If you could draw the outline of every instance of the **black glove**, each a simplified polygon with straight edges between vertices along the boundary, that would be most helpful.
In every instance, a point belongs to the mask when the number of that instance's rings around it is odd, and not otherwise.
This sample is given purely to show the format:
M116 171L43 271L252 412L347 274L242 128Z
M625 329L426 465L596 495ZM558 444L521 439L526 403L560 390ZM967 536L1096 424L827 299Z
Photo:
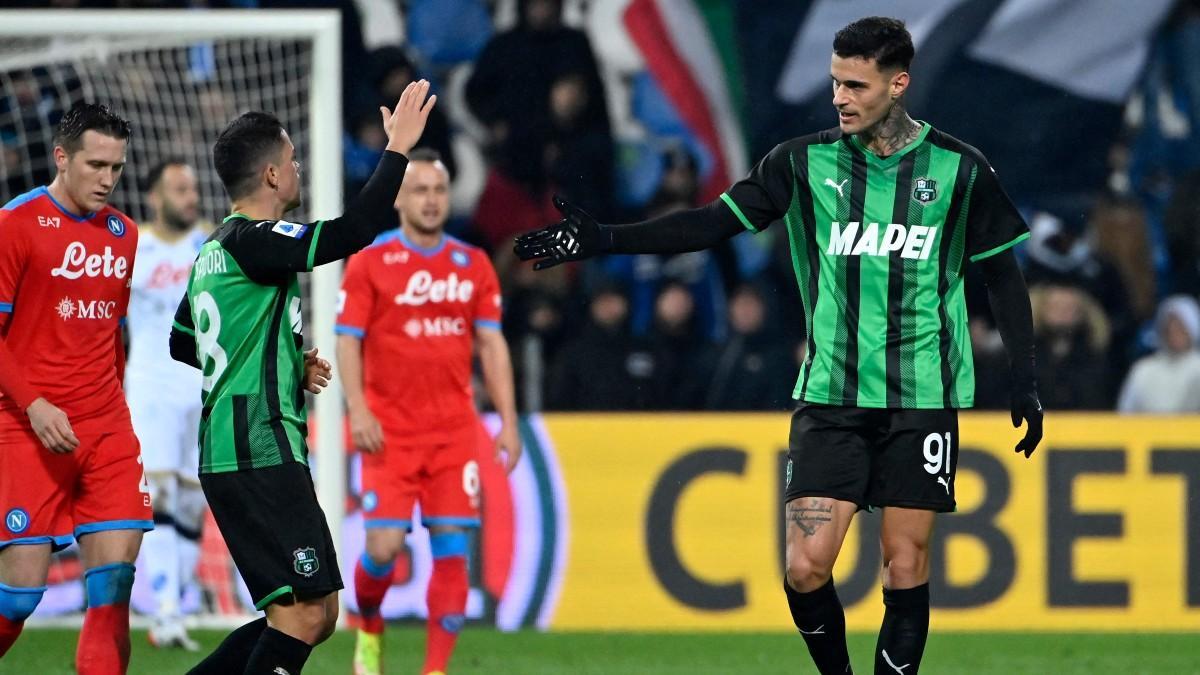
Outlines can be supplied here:
M1027 424L1027 430L1025 435L1015 446L1015 452L1023 452L1026 458L1030 457L1036 449L1043 436L1043 409L1037 396L1036 389L1032 387L1013 392L1011 399L1011 418L1014 428L1019 428L1023 419Z
M515 239L514 252L523 261L536 259L534 270L546 269L565 262L581 260L605 253L612 249L612 236L610 231L581 209L572 205L557 195L553 198L555 206L565 217L557 223L519 236Z

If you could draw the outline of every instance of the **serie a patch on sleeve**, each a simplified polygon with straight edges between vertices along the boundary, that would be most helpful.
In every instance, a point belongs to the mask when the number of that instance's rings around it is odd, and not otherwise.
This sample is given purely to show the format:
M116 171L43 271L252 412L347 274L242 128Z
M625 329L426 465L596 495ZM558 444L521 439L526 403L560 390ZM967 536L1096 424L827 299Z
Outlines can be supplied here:
M298 224L282 220L278 220L272 228L273 232L292 238L298 239L303 236L307 229L307 225Z

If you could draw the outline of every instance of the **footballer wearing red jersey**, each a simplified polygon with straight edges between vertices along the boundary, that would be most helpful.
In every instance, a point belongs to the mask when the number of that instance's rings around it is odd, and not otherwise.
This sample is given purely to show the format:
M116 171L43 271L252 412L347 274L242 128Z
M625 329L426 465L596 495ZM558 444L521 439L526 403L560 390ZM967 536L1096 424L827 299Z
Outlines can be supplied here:
M88 606L76 658L78 672L105 675L125 672L129 655L128 601L141 534L154 526L138 448L120 382L125 360L120 331L128 300L137 239L135 223L106 203L124 167L129 124L100 104L78 104L65 114L56 131L54 153L57 175L51 184L19 196L0 209L0 423L0 599L0 658L7 651L41 598L52 552L78 538L85 575Z
M420 150L410 153L408 169L396 202L402 223L399 231L353 257L346 268L337 323L339 360L355 443L362 451L363 508L367 531L366 551L355 567L355 590L363 625L358 633L354 667L356 675L374 675L379 672L382 626L379 607L390 584L395 560L412 525L413 506L420 502L422 524L430 530L434 565L427 596L428 610L426 660L422 673L444 673L462 622L468 588L466 568L467 529L479 526L478 424L471 384L473 350L478 345L485 386L503 422L494 453L512 469L520 455L510 356L501 328L501 298L498 280L486 253L446 235L442 229L449 212L449 174L435 153Z

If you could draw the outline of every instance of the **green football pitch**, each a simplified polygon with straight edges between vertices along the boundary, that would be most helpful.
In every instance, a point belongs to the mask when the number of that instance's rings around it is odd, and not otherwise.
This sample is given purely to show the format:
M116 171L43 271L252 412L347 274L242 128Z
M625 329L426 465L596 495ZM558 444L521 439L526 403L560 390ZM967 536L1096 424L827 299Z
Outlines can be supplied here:
M465 632L451 666L452 675L540 675L547 674L596 675L789 675L814 672L800 637L792 634L626 633L504 633L483 629ZM1200 635L1110 634L942 633L931 636L921 670L922 674L1008 675L1200 675ZM73 655L77 632L63 629L33 629L26 631L0 664L0 674L51 675L73 673ZM417 627L391 627L386 637L386 673L390 675L418 675L422 661L423 631ZM144 631L134 631L130 674L183 674L200 657L177 651L159 652L148 646ZM315 650L304 673L349 675L354 636L343 630ZM853 634L849 645L857 673L872 673L873 634ZM195 631L206 650L215 646L224 634L214 631Z

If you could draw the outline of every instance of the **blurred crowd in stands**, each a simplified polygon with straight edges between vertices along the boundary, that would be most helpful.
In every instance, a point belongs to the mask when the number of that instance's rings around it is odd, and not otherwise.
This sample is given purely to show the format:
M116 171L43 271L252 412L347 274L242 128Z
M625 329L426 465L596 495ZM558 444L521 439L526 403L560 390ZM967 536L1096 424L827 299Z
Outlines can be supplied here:
M491 252L506 292L505 330L514 354L522 410L776 410L789 408L793 381L805 354L802 316L786 236L740 236L715 250L671 256L620 256L534 273L511 256L512 235L559 219L550 198L561 193L605 222L625 222L696 206L705 162L687 137L656 133L671 126L650 117L670 117L669 103L646 73L626 71L605 60L621 46L603 47L612 36L587 14L592 3L551 0L232 0L204 2L51 0L56 7L337 7L343 16L346 194L351 195L367 180L386 141L378 125L378 106L393 103L406 82L419 76L430 79L440 100L421 144L440 150L456 181L450 232ZM1032 203L1012 195L1027 217L1033 237L1018 249L1033 305L1041 399L1047 409L1166 413L1200 411L1200 2L1184 1L1161 28L1139 85L1128 103L1124 128L1109 152L1110 179L1091 193ZM990 318L985 291L975 273L968 272L967 289L980 409L1008 408L1007 358ZM750 149L754 162L770 147ZM834 124L832 116L810 130Z

